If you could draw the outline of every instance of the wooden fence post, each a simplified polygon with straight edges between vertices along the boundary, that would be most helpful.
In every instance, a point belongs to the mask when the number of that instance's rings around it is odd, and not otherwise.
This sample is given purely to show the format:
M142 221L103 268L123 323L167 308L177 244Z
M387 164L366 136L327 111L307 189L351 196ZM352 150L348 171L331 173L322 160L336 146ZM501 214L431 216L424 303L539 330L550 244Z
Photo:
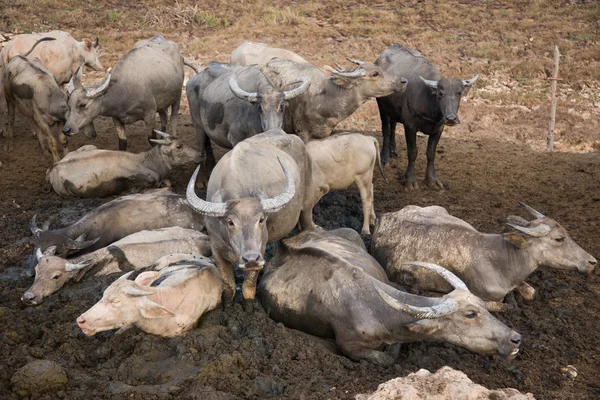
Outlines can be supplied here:
M551 94L550 117L547 138L547 150L551 152L553 151L554 143L554 131L555 127L556 107L557 102L556 95L557 84L559 67L559 61L560 55L559 50L557 45L555 45L554 50L554 61L552 75L549 79L551 82Z

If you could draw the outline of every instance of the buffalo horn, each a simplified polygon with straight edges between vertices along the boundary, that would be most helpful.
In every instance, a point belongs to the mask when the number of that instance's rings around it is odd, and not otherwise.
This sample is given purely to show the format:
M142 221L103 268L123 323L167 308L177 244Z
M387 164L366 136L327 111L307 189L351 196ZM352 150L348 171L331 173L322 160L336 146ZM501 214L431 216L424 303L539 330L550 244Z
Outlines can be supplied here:
M81 84L80 75L83 71L83 65L80 65L72 76L69 82L66 86L66 91L68 95L71 95L75 89L77 89Z
M364 68L360 67L352 71L340 71L338 72L334 71L333 74L340 77L349 78L360 78L366 75L366 71Z
M464 86L470 87L471 86L477 81L479 74L477 74L471 79L466 80L462 80L463 87Z
M282 193L274 197L267 199L261 200L264 212L269 213L277 212L288 204L293 198L295 194L295 183L292 176L282 163L278 156L277 159L283 170L286 180L286 184L284 189Z
M65 245L68 249L75 250L80 250L85 249L95 244L100 238L101 237L97 237L97 238L87 241L79 240L75 240L69 239L67 243Z
M154 133L166 139L171 137L170 136L168 133L155 129L154 128Z
M201 166L199 165L194 172L188 184L186 192L186 197L188 202L195 210L204 215L215 217L221 217L225 215L227 205L224 203L217 203L206 201L198 197L195 192L194 186Z
M155 144L163 145L167 146L173 143L172 142L170 139L149 139L149 141Z
M454 313L458 307L458 303L452 299L448 299L437 305L426 307L419 307L406 304L396 299L389 295L373 280L373 286L379 295L388 305L397 310L418 319L433 319Z
M125 289L125 293L130 296L138 297L142 296L146 296L154 294L154 292L152 291L147 291L141 290L131 286L129 286Z
M364 62L366 61L357 60L359 59L346 58L346 60L350 62L360 66L366 63Z
M301 78L301 80L297 82L291 83L291 85L298 84L296 83L301 83L301 85L297 88L287 91L284 92L285 96L285 100L290 100L296 97L305 92L308 88L311 82L312 81L308 78Z
M38 248L36 251L35 255L38 262L43 256L43 252L42 254L41 248Z
M230 89L235 96L241 99L245 100L249 102L256 102L258 99L258 92L247 92L239 87L235 74L229 79L229 85Z
M507 222L513 224L521 226L527 226L529 222L523 218L519 216L511 215L510 214L507 218Z
M74 263L76 264L70 263L66 263L65 265L65 269L67 272L71 272L80 270L85 268L89 266L91 264L88 262L82 262L78 263Z
M469 291L466 284L459 278L454 274L448 270L436 264L425 262L413 261L408 262L402 262L403 265L409 265L420 266L431 270L437 273L442 277L456 289L460 289L464 290Z
M111 78L111 74L109 74L105 80L96 88L90 89L86 89L86 96L89 98L95 98L103 94L108 89Z
M37 225L36 219L37 217L37 213L36 215L35 213L30 222L30 230L35 237L39 236L44 230L39 228Z
M527 210L533 217L537 219L541 219L546 218L543 214L537 211L523 202L519 202L519 204Z
M117 280L126 280L136 271L132 271L128 272L119 277Z
M438 82L433 80L428 80L420 76L419 77L423 83L427 85L429 87L435 89L437 89Z
M507 225L513 228L530 236L535 237L542 237L547 235L551 231L551 227L548 225L543 223L533 228L525 227L510 223L507 223Z

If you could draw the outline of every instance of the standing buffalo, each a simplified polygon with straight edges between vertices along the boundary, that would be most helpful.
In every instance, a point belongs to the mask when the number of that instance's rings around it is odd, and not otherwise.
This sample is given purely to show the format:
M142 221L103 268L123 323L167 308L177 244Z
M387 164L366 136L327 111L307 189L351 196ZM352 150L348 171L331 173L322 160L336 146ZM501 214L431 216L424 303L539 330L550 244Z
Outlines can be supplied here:
M50 37L55 39L54 41L41 44L34 49L31 53L31 58L37 58L41 63L54 77L58 85L67 83L80 65L85 65L97 71L101 71L104 69L98 58L99 52L99 39L92 40L85 38L80 42L75 40L68 32L54 30L49 32L17 35L4 47L0 53L0 67L5 66L15 57L23 54L34 45L34 43L43 37Z
M144 121L148 130L149 138L154 138L155 114L159 113L162 131L166 131L168 115L167 110L171 106L171 123L172 134L176 135L177 116L180 104L184 74L183 69L184 63L177 44L159 35L149 39L138 41L130 51L118 60L112 71L98 87L89 89L82 86L80 70L74 74L68 86L70 113L63 130L66 135L77 134L81 129L90 124L99 115L112 117L119 140L119 150L127 150L127 137L125 131L125 124L131 124L140 120Z
M278 129L282 127L285 103L303 93L310 84L310 80L302 78L300 87L287 91L281 91L275 88L258 68L233 66L214 62L187 82L186 89L192 120L196 133L197 146L200 151L205 150L207 162L210 167L214 166L214 156L210 145L211 141L222 147L230 149L246 138L271 129Z
M197 168L187 187L187 198L191 206L205 216L205 224L211 241L212 253L223 278L224 286L224 301L231 301L235 293L235 285L231 262L247 273L242 288L244 300L254 300L257 277L265 262L263 257L267 243L281 239L295 228L299 220L302 228L312 227L312 192L310 162L303 142L296 136L288 135L281 130L271 130L242 141L220 159L210 176L207 188L206 201L199 198L193 190L200 166Z
M261 303L272 318L288 327L321 337L334 338L339 351L353 360L366 360L379 365L389 366L393 364L397 355L382 351L383 345L419 341L445 341L481 354L499 354L512 358L518 353L521 340L520 335L503 324L485 309L484 302L469 291L463 282L450 272L436 265L416 262L411 264L423 267L449 282L455 289L443 298L423 297L400 291L391 286L383 268L360 246L318 229L310 229L293 237L282 240L261 281L258 292Z
M271 82L281 89L285 88L298 81L298 77L306 77L311 80L311 84L307 91L290 102L284 114L284 130L288 133L293 133L298 135L305 141L315 138L324 138L330 135L339 122L351 115L361 105L371 97L387 96L393 93L405 91L406 85L406 79L389 74L380 67L371 63L356 61L361 64L354 71L332 71L333 77L311 64L302 64L287 60L277 58L260 67Z
M408 167L405 175L407 189L418 188L414 164L418 153L416 138L417 130L429 136L427 151L427 184L432 187L443 188L443 184L436 176L434 164L436 149L445 125L452 126L460 122L457 115L461 97L466 95L477 79L478 75L468 81L454 78L443 78L438 69L434 66L417 51L394 44L378 57L375 64L392 76L408 78L408 90L377 99L382 125L383 144L381 157L384 164L388 163L390 152L396 155L395 130L397 122L403 123L407 143Z
M303 58L294 52L284 49L270 47L264 44L256 42L245 41L232 52L230 58L230 62L244 66L265 64L273 58L277 57L278 58L287 59L297 63L309 63Z
M502 301L506 294L515 289L527 299L532 299L535 292L524 280L539 267L544 265L559 269L566 269L590 272L597 263L596 259L579 247L560 224L527 206L522 204L534 217L534 221L527 221L520 217L510 216L508 225L514 228L516 232L501 235L480 233L463 220L452 216L443 208L438 206L422 207L408 206L399 211L381 215L374 230L372 242L372 254L384 267L392 280L402 284L413 285L425 290L447 293L452 289L446 282L430 272L412 268L402 263L414 259L440 264L460 277L474 294L488 301Z
M167 189L160 189L141 194L137 194L119 197L98 207L85 215L73 224L60 229L48 230L50 221L46 222L41 228L37 226L35 214L29 227L35 238L35 251L40 250L45 255L54 255L65 257L84 251L91 251L99 249L138 231L156 229L174 226L200 231L204 229L204 218L193 210L186 200L185 196L176 194Z
M119 151L101 150L92 145L82 146L51 167L47 174L47 178L58 195L89 198L106 197L120 193L126 190L135 190L148 187L159 187L170 171L172 167L199 161L199 153L175 137L170 136L163 132L155 131L164 138L149 140L158 145L147 151L137 154Z

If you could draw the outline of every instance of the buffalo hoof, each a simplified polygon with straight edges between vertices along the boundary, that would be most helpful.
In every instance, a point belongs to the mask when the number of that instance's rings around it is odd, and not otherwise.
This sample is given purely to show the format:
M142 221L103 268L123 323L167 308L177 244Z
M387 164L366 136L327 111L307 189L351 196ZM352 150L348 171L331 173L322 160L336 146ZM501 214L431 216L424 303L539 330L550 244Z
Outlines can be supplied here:
M407 181L405 184L405 191L410 191L419 189L419 184L415 181Z
M6 144L5 146L4 144L4 151L9 152L10 152L14 150L14 146L12 144L10 145Z
M426 182L428 187L435 190L445 189L444 185L443 184L439 179L435 178L427 178L427 180Z
M390 157L393 158L398 158L398 154L397 149L396 151L395 149L390 151Z
M248 299L243 301L243 308L245 312L249 314L253 314L254 312L255 299Z

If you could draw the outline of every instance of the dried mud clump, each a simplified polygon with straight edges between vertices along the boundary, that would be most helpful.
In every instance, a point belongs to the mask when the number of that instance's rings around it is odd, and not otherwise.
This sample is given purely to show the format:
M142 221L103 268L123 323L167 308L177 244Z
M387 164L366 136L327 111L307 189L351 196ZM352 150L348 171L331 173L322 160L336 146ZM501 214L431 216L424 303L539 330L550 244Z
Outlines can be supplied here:
M55 362L46 360L35 360L27 364L15 372L11 379L12 390L20 396L25 397L37 393L52 393L61 390L67 383L68 379L62 367Z

